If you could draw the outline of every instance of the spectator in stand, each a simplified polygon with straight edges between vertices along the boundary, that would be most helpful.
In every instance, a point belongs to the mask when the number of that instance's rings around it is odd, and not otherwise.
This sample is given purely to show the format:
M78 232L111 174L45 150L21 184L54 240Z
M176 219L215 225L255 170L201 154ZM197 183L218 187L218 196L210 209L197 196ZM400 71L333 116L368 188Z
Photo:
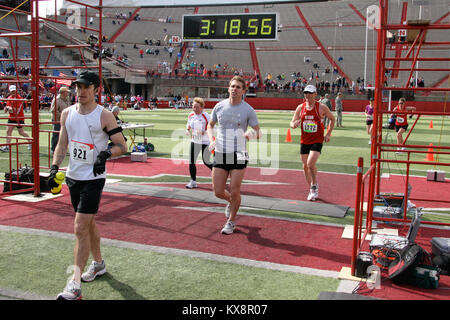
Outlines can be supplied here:
M423 77L421 77L418 79L417 86L419 87L423 87L425 86Z

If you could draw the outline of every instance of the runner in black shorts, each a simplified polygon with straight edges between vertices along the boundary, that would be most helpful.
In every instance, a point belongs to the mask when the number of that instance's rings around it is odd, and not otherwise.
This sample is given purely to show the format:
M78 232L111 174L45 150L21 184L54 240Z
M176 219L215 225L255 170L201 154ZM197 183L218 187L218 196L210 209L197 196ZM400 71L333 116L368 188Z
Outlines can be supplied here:
M317 89L314 85L307 85L303 92L305 96L305 101L297 107L290 123L292 129L301 128L300 149L300 155L303 166L303 171L306 181L309 186L309 193L307 197L307 201L314 201L318 199L319 193L319 188L317 178L317 164L324 142L329 142L334 125L336 120L334 116L326 105L316 101ZM330 121L326 134L323 122L323 117L328 117Z
M100 80L97 74L91 71L82 71L78 76L75 82L76 86L77 103L63 110L61 116L61 130L54 154L48 182L50 188L55 187L55 178L61 164L64 160L68 151L70 156L69 163L66 173L66 182L69 187L72 205L75 211L74 231L75 235L74 263L75 269L72 278L57 298L63 300L81 300L81 281L89 282L106 272L106 266L100 250L100 234L95 221L95 216L98 211L102 193L106 178L106 162L108 158L122 154L127 150L126 142L113 114L96 103L95 95L100 84ZM87 271L83 272L90 254L92 254L93 260ZM110 139L113 145L107 145Z
M86 214L96 214L98 211L102 193L103 188L105 184L106 179L99 179L82 181L78 181L67 177L66 182L67 186L69 187L72 205L75 211L76 212Z
M18 124L14 127L16 127L21 137L29 138L29 135L25 131L24 126L23 128L25 118L24 113L24 99L18 94L17 89L15 85L10 85L9 88L10 94L6 100L6 105L3 111L9 113L8 120L8 124ZM7 152L9 151L9 146L11 142L12 138L11 139L14 126L7 126L6 131L6 146L0 147L0 151ZM32 143L28 144L28 149L31 150L31 144ZM22 142L25 140L17 140L16 138L16 142Z
M228 90L229 98L221 101L215 105L207 128L207 132L210 142L209 148L211 152L214 150L214 160L212 174L213 189L215 196L228 202L225 212L227 221L221 231L224 234L230 234L234 232L235 226L235 221L241 201L240 189L247 165L248 161L248 154L246 150L246 140L253 138L259 138L261 134L259 125L255 110L247 103L243 100L243 96L246 91L246 85L245 81L242 77L236 76L230 80ZM214 137L214 126L218 123L217 138ZM226 190L226 186L228 178L230 179L230 191ZM248 127L254 128L254 132L246 132Z
M403 133L407 131L408 127L408 123L407 119L408 117L407 113L411 111L415 111L417 107L411 106L406 106L406 99L402 97L399 99L398 104L392 111L396 112L395 128L397 135L397 145L403 145L402 147L398 146L396 154L407 154L400 151L405 149L404 144Z

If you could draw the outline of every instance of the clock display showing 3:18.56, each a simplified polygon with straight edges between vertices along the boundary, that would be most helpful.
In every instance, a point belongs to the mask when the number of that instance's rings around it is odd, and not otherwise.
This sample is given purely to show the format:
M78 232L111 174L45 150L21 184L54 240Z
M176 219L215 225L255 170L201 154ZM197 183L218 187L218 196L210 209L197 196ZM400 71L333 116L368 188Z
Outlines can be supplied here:
M204 15L183 15L183 40L208 40L212 41L217 40L277 40L277 13L245 13L241 14L226 14Z

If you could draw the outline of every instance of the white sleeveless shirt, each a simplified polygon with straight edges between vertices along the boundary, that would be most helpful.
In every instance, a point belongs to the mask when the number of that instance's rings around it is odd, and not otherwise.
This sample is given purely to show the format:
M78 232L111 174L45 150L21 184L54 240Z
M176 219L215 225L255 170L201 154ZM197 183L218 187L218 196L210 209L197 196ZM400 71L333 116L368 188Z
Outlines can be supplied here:
M75 180L90 180L106 178L106 171L100 175L94 176L93 171L93 165L99 153L107 149L108 140L109 138L106 132L104 132L101 123L101 114L104 108L99 105L90 113L85 115L80 114L76 108L76 104L69 107L65 125L68 134L69 152L69 166L65 176Z

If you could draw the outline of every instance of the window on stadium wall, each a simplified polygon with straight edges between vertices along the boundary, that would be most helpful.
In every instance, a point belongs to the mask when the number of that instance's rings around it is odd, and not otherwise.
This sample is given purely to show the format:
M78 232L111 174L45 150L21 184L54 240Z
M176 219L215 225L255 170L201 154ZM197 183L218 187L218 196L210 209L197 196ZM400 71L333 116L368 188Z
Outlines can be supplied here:
M196 88L194 87L166 87L160 86L157 90L157 95L158 97L171 96L179 96L186 97L184 96L194 97L198 95L198 96L205 97L198 94L196 94Z
M215 87L211 87L213 88L210 88L210 98L215 98L224 99L228 97L228 88Z
M198 90L198 94L196 94L200 97L207 98L209 97L209 93L207 92L209 92L208 88L203 87L199 87Z
M228 97L228 88L206 87L183 87L161 86L157 88L157 93L156 93L158 97L179 96L185 97L186 96L192 98L197 96L205 99L212 98L224 99Z

